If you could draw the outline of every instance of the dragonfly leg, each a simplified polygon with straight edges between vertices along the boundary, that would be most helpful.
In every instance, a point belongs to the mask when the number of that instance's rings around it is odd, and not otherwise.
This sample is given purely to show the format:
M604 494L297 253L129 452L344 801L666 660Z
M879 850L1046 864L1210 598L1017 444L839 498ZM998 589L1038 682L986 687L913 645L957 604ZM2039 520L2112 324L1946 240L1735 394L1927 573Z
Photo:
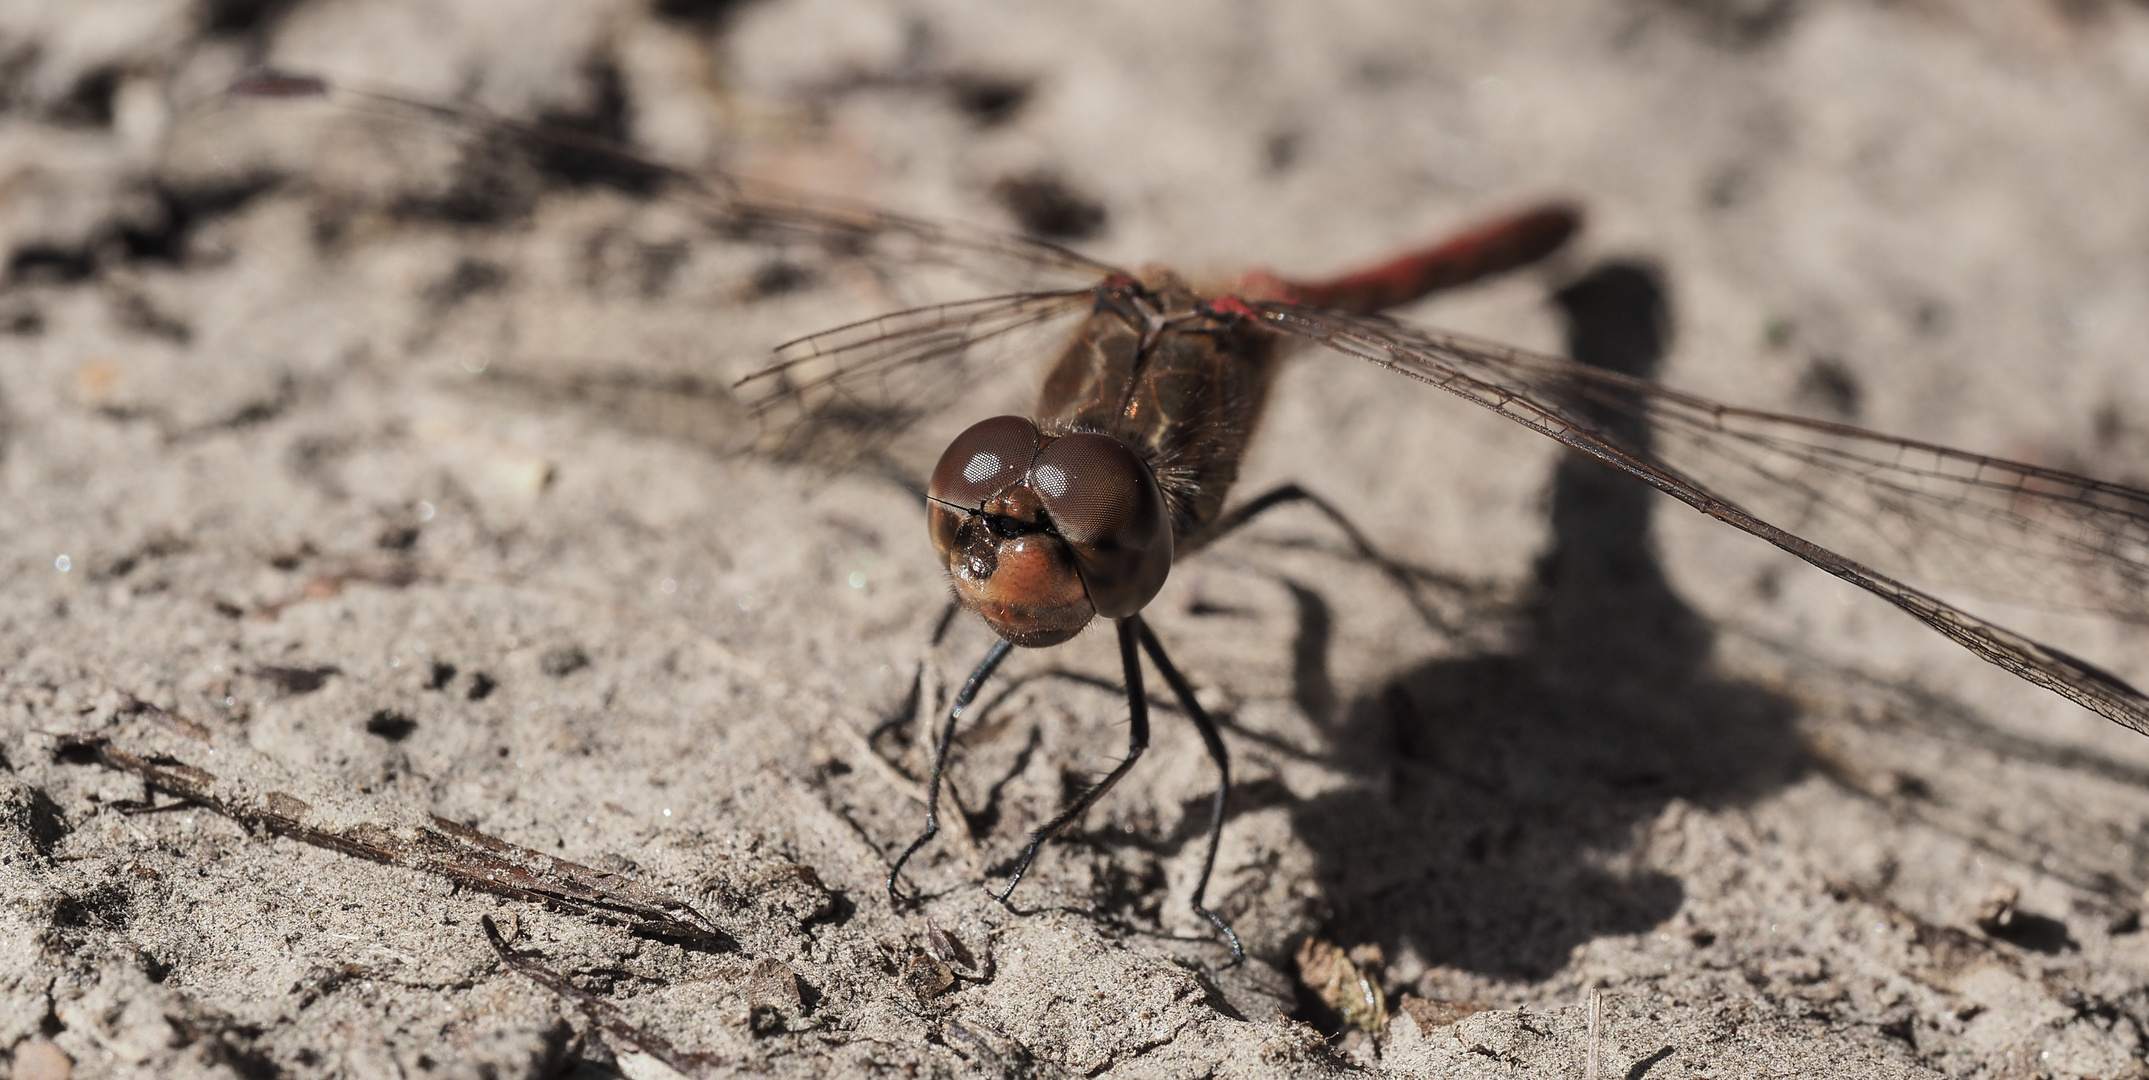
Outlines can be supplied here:
M1341 511L1325 500L1296 483L1285 483L1221 515L1192 539L1192 550L1201 550L1249 523L1258 516L1279 506L1295 502L1304 502L1310 504L1337 525L1361 556L1379 560L1379 554Z
M1305 503L1317 510L1341 531L1359 557L1376 566L1398 589L1428 626L1442 632L1453 631L1448 621L1422 599L1420 592L1422 574L1382 554L1341 510L1320 496L1295 483L1286 483L1224 513L1192 539L1189 552L1204 549L1269 510L1291 503Z
M1129 772L1148 745L1149 735L1147 705L1143 686L1136 640L1143 626L1137 614L1116 621L1130 715L1128 754L1114 769L1075 800L1072 804L1033 833L1007 884L996 896L1005 903L1028 870L1041 846L1081 816Z
M892 864L885 886L892 903L900 903L898 880L903 867L911 857L939 832L938 807L943 772L956 727L963 713L986 681L1013 648L1006 640L997 641L974 669L953 701L938 737L927 792L927 820L925 828Z
M1205 906L1205 893L1211 877L1219 847L1230 783L1229 755L1216 724L1197 701L1192 687L1171 662L1153 632L1143 623L1136 626L1141 645L1195 725L1219 773L1218 783L1212 798L1206 850L1190 904L1191 909L1212 925L1228 942L1236 963L1244 960L1245 954L1239 937L1219 915Z

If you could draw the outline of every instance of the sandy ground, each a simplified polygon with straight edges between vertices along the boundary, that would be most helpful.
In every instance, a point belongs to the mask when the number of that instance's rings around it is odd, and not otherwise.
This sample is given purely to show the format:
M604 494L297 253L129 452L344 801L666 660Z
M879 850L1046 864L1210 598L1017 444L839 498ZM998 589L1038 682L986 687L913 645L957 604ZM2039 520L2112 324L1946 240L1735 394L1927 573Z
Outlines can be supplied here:
M1187 910L1212 772L1188 723L1167 708L1139 770L1035 866L1008 908L985 896L1032 827L1117 754L1126 721L1109 633L1012 659L955 752L964 823L910 866L920 906L893 909L879 882L922 818L923 725L878 726L944 696L991 639L967 619L932 644L945 595L911 496L885 475L760 456L726 384L780 341L957 286L898 260L776 264L755 244L705 236L678 206L513 170L420 123L288 103L218 108L215 88L261 61L619 131L653 152L957 223L1013 229L1006 179L1055 177L1100 258L1328 273L1495 210L1561 196L1587 207L1589 232L1554 263L1410 312L1423 321L1557 351L1594 296L1672 313L1661 379L1703 393L2138 481L2148 443L2149 9L2105 0L1680 0L1016 5L946 2L291 4L18 1L0 10L0 238L11 258L0 314L0 1038L15 1077L719 1074L1001 1076L1585 1075L1620 1076L2137 1076L2149 1027L2149 742L1984 666L1887 607L1669 503L1645 504L1494 417L1349 360L1310 358L1289 372L1242 489L1296 480L1328 497L1413 576L1409 596L1307 510L1282 509L1174 573L1150 618L1225 727L1238 778L1212 897L1252 954L1239 966ZM1310 938L1379 957L1388 1021L1326 1000L1293 958ZM2142 680L2140 631L2024 610L2018 622ZM1026 362L976 395L1021 395Z

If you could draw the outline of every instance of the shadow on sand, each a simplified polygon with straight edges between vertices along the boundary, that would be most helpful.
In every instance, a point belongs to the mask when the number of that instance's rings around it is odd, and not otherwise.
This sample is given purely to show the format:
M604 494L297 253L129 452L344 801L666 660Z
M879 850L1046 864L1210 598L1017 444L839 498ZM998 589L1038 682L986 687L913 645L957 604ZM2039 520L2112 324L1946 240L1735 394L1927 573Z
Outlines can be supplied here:
M1426 962L1499 978L1539 980L1562 968L1574 947L1599 936L1643 931L1673 915L1685 899L1680 881L1660 873L1618 868L1635 832L1675 797L1707 807L1748 802L1798 777L1807 767L1790 702L1759 687L1725 680L1711 670L1712 631L1670 588L1649 539L1650 491L1580 453L1562 459L1551 490L1551 548L1539 558L1518 650L1430 661L1342 708L1330 742L1339 763L1367 780L1298 807L1295 826L1322 861L1322 881L1333 906L1329 932L1342 943L1379 942L1393 958L1406 946ZM1604 264L1559 293L1572 355L1588 363L1648 378L1665 352L1668 304L1657 272L1643 264ZM1633 421L1604 416L1626 439L1645 445L1649 434Z

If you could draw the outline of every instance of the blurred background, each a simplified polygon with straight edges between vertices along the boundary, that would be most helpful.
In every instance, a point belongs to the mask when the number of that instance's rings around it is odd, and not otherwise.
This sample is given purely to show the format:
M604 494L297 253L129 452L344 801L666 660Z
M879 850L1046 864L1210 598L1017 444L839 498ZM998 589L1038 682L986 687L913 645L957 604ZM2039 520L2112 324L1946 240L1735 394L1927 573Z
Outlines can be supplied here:
M919 686L957 679L988 639L966 622L931 647L945 591L906 493L883 476L755 457L729 383L781 341L953 289L921 261L774 258L673 204L542 161L492 166L484 131L397 111L223 98L233 77L264 64L614 139L667 161L972 228L1032 233L1119 265L1322 276L1550 197L1585 208L1585 234L1552 263L1405 312L1407 318L1552 353L1610 335L1676 388L2141 484L2149 451L2149 10L2121 0L1665 0L1054 5L823 0L490 3L16 0L0 18L0 494L5 753L26 831L5 1041L48 1039L84 1073L431 1071L484 1059L510 1075L631 1068L588 1046L541 992L498 971L470 928L481 900L193 815L118 816L129 781L51 759L50 732L122 721L115 694L151 699L317 783L443 814L528 846L706 899L713 867L812 866L837 912L769 929L765 911L722 913L749 956L782 956L819 995L818 1018L775 1033L721 1019L727 962L540 922L535 945L682 1042L803 1072L852 1065L1088 1072L1239 1059L1250 1069L1560 1067L1578 1057L1572 1002L1591 985L1623 993L1620 1071L1667 1047L1732 1072L1775 1059L1890 1075L2127 1074L2141 1056L2140 889L2149 882L2149 743L1978 662L1880 603L1677 507L1581 513L1594 483L1531 433L1375 369L1321 356L1289 370L1242 488L1305 483L1416 575L1409 603L1316 517L1279 515L1174 575L1153 621L1227 725L1243 782L1213 893L1256 957L1232 974L1184 907L1210 773L1196 738L1168 711L1140 772L1039 865L1022 918L970 895L1079 778L1112 761L1124 716L1108 634L1016 661L953 770L977 839L917 864L934 918L1002 948L1003 980L923 1003L882 970L925 946L918 916L888 909L876 869L919 823L920 725L862 743ZM1553 1010L1540 1034L1351 1035L1291 961L1309 935L1380 948L1392 997ZM2140 630L2005 606L1997 614L2143 681ZM1979 915L2011 888L2033 934ZM1018 400L1034 377L1011 357L996 393ZM356 900L323 906L292 885L312 878ZM335 670L299 692L264 669ZM1287 1014L1334 1038L1294 1044Z

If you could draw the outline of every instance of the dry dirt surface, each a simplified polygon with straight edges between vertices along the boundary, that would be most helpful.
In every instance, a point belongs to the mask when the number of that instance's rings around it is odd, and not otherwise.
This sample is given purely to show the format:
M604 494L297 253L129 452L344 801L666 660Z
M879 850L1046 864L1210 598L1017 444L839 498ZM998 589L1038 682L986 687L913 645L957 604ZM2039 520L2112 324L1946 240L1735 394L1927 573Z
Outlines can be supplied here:
M1038 358L987 349L945 412L867 460L816 445L771 454L729 386L782 340L928 298L1024 287L1008 267L933 264L936 233L904 252L720 234L646 175L391 109L220 97L235 74L266 63L626 140L652 155L983 230L1039 229L1119 264L1330 273L1498 210L1564 197L1590 216L1581 240L1548 264L1406 311L1405 317L1549 351L1617 332L1675 387L2139 483L2149 472L2149 8L2116 0L1332 0L1320 4L786 0L757 3L13 0L0 15L0 885L0 1052L13 1076L1498 1076L2139 1076L2149 1023L2149 741L1984 665L1884 604L1437 391L1342 356L1305 356L1286 374L1241 495L1293 480L1337 503L1394 565L1383 568L1305 506L1281 508L1175 571L1149 619L1224 726L1237 781L1210 898L1247 942L1240 966L1188 909L1213 771L1184 715L1160 702L1148 757L999 903L990 897L1031 829L1121 753L1127 716L1110 632L1013 656L966 721L949 773L961 814L906 873L917 903L890 905L885 868L919 827L934 713L992 638L967 616L939 631L947 593L909 487L938 436L1026 393ZM1994 613L2143 681L2142 630L2005 604Z

